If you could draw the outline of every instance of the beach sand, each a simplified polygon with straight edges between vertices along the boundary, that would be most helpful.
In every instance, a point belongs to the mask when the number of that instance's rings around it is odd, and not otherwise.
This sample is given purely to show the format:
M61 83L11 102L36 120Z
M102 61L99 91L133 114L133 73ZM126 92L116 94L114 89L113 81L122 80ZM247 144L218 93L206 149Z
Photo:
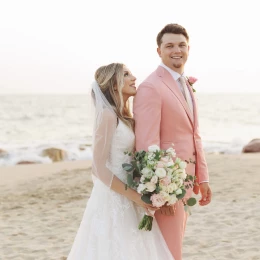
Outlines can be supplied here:
M75 161L50 164L30 165L23 165L0 168L0 260L50 260L54 259L65 260L71 247L85 209L87 200L91 194L92 182L90 171L91 162ZM232 259L255 260L260 259L259 243L260 239L260 207L259 203L260 193L260 154L222 155L209 154L207 158L210 174L210 181L213 192L213 201L209 206L201 207L197 205L192 208L192 214L189 218L184 239L183 260L228 260Z

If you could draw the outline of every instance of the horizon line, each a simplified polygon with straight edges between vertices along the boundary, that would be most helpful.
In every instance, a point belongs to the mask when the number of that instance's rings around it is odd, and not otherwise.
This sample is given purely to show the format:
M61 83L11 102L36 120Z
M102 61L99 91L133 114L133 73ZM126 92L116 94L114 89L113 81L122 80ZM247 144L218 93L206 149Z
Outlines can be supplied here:
M44 92L46 93L40 92L18 92L16 93L0 93L0 96L9 95L89 95L89 93L83 92L67 92L63 93L59 92ZM227 91L223 92L219 91L220 92L206 92L202 91L198 92L198 91L194 93L197 94L260 94L260 90L259 92L253 91L255 92L239 92L241 91L235 92Z

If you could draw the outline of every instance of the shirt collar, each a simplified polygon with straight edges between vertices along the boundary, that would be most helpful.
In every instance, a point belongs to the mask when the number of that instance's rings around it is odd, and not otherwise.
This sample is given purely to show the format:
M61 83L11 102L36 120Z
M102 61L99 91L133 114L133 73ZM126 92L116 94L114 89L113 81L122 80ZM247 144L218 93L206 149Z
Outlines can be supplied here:
M161 62L160 66L162 66L164 68L171 74L175 81L177 81L181 76L185 76L184 72L182 75L181 75L173 70L171 69L162 62Z

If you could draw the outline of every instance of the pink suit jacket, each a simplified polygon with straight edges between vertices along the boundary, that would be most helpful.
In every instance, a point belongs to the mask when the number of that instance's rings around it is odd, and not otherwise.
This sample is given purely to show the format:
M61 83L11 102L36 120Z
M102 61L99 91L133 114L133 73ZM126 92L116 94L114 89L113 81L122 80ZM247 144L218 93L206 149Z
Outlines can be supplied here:
M162 149L168 149L173 143L178 157L184 160L195 162L197 164L189 163L186 169L187 173L191 175L196 174L198 183L209 180L207 166L204 155L201 139L199 133L198 118L196 100L190 86L189 88L193 101L193 108L194 118L193 118L186 101L177 84L170 73L164 68L159 66L156 71L151 74L138 88L134 101L135 134L136 136L136 150L147 150L150 145L156 144ZM174 216L163 215L158 209L155 214L156 219L167 245L175 260L182 260L182 243L186 224L187 216L181 201L176 204L176 211ZM192 191L191 189L186 193L186 198L191 197Z
M201 140L199 133L198 117L197 110L196 99L190 86L188 86L193 101L194 111L194 120L187 103L176 82L167 70L160 66L138 87L134 102L135 133L136 137L136 150L147 150L148 146L154 144L158 145L161 149L168 149L173 142L178 157L184 160L195 162L197 164L189 163L186 170L188 174L196 175L198 183L209 180L208 172Z

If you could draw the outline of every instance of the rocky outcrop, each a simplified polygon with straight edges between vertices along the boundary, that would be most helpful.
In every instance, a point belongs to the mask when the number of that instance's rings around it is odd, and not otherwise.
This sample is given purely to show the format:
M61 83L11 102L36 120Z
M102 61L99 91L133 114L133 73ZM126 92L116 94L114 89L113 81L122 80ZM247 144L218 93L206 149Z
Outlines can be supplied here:
M53 148L50 148L43 150L42 153L43 156L47 156L54 162L62 161L66 159L67 158L67 154L66 151L62 150L63 149Z
M79 150L81 150L82 151L88 149L86 148L91 146L88 144L80 144L79 146Z
M37 164L37 162L29 161L21 161L17 163L17 165L28 164Z
M0 149L0 158L2 158L8 156L8 152L2 149Z
M260 139L254 139L252 140L248 143L248 144L244 146L242 152L245 153L255 153L260 152Z

